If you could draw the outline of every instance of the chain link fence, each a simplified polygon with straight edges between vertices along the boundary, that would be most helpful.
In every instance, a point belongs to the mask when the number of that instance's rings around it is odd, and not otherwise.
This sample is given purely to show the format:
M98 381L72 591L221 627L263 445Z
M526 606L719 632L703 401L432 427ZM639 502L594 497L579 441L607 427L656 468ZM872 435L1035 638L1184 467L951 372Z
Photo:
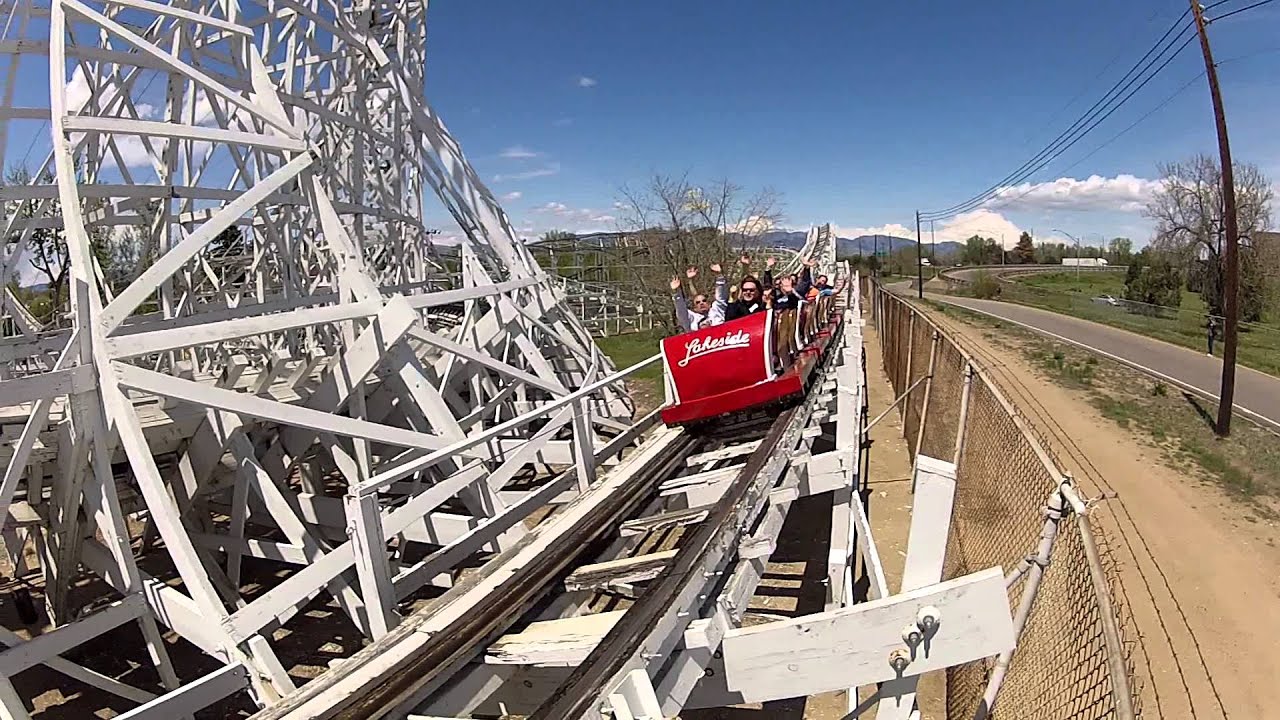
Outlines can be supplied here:
M964 350L915 308L876 285L872 291L873 322L880 333L888 377L899 396L923 379L902 405L905 435L912 452L957 463L957 486L945 570L948 579L999 564L1009 577L1034 553L1046 520L1045 507L1057 488L1068 482L1050 451ZM1056 542L990 717L1058 720L1129 719L1139 715L1127 614L1117 600L1118 572L1088 515L1069 514L1059 522ZM984 696L996 662L988 660L953 667L947 671L946 694L947 717L956 720L985 716ZM1022 580L1009 584L1011 611L1015 613L1022 597Z

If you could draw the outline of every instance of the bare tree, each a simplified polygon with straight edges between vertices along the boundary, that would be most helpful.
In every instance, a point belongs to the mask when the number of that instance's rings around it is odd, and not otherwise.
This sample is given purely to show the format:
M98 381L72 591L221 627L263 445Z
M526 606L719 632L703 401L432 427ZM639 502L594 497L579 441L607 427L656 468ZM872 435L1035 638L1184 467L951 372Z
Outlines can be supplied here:
M624 186L619 189L619 229L629 233L648 252L650 263L632 267L637 283L648 296L655 298L669 294L669 283L672 277L683 277L688 267L707 267L715 262L730 267L732 259L744 254L755 254L761 247L763 234L776 228L783 217L781 195L769 187L749 195L740 185L726 179L703 185L692 182L686 173L678 176L656 174L642 187Z
M1160 186L1146 207L1145 215L1156 222L1154 248L1172 254L1187 269L1191 288L1200 292L1211 313L1221 315L1223 306L1223 272L1222 261L1224 230L1221 168L1215 158L1201 154L1187 161L1162 165ZM1254 252L1255 241L1271 222L1270 210L1273 193L1268 179L1256 165L1236 163L1234 168L1238 223L1240 240L1241 298L1241 320L1257 320L1261 316L1266 278L1277 276L1278 267L1265 265L1272 253Z

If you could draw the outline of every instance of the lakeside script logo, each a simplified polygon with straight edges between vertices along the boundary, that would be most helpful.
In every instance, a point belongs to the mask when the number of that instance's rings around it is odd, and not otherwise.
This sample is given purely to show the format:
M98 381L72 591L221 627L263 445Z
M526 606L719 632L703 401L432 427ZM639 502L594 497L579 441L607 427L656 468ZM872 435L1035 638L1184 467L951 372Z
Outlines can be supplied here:
M686 367L693 359L724 350L750 346L751 336L742 330L738 330L721 337L696 338L686 342L686 357L676 363L680 367Z

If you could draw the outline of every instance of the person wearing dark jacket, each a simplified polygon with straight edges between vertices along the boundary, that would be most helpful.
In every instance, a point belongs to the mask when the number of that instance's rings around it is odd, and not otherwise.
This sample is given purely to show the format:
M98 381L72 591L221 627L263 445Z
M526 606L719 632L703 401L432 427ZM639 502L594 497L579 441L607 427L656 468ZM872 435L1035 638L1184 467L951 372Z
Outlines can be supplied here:
M760 281L754 275L747 275L739 283L738 299L728 304L725 313L725 321L731 321L756 312L761 312L768 309Z
M805 297L812 284L811 279L811 268L814 264L814 260L808 260L794 281L789 277L782 278L774 287L771 271L766 269L764 280L765 287L773 287L772 306L775 311L794 309L798 308L800 303Z

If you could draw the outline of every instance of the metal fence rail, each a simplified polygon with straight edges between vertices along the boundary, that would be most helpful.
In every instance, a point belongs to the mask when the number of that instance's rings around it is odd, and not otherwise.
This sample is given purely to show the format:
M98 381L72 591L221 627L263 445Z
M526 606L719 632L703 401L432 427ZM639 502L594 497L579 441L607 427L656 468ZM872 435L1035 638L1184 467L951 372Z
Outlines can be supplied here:
M1066 476L1047 448L973 359L924 314L876 284L871 292L873 321L880 335L887 375L898 395L923 378L902 407L905 437L912 452L957 462L956 498L948 544L945 578L951 578L996 564L1005 568L1011 605L1016 611L1026 580L1011 579L1034 551L1047 517L1045 499L1061 486L1078 511L1082 509ZM1138 707L1126 617L1113 597L1119 576L1086 512L1069 515L1058 523L1057 539L1030 612L996 699L992 717L1082 720L1137 717ZM947 718L985 717L996 663L991 659L950 668L946 685Z

